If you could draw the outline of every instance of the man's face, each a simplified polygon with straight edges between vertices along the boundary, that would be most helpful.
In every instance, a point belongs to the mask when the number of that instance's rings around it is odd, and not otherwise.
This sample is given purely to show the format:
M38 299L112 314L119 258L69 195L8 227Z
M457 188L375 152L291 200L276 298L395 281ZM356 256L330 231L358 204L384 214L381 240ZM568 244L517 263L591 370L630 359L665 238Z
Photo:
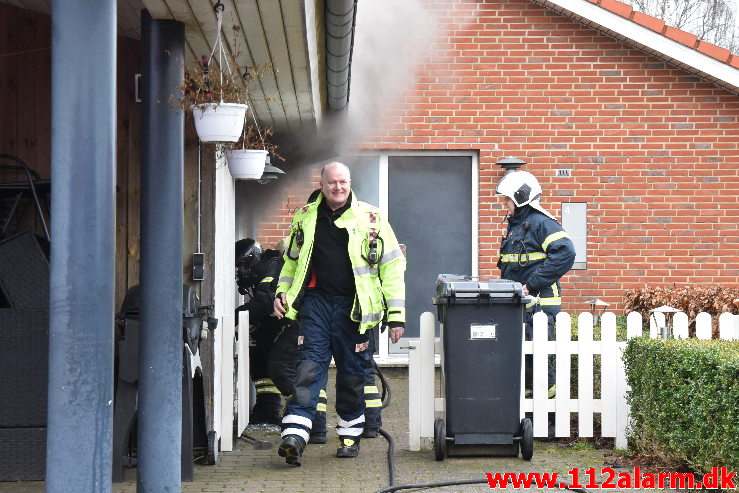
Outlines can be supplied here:
M342 166L329 166L325 171L321 181L321 189L328 205L333 211L345 205L348 199L350 190L351 182L348 171Z
M504 196L504 200L503 204L505 209L507 209L509 215L511 216L515 214L515 204L512 199L509 198Z

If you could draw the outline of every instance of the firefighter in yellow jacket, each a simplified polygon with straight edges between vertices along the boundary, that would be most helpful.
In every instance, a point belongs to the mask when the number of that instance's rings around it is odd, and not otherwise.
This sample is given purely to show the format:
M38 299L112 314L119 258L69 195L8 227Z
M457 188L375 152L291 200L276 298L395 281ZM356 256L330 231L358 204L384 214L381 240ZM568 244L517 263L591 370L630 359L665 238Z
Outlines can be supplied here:
M321 170L321 196L298 210L292 222L290 238L274 301L275 316L299 320L300 334L295 392L288 402L282 422L282 441L278 453L289 464L299 466L308 439L320 389L333 356L337 369L336 385L339 445L337 458L357 457L365 420L364 381L370 358L367 330L387 324L391 341L395 344L403 334L405 319L405 294L404 275L406 262L390 225L377 209L356 199L352 193L349 169L342 163L332 162Z

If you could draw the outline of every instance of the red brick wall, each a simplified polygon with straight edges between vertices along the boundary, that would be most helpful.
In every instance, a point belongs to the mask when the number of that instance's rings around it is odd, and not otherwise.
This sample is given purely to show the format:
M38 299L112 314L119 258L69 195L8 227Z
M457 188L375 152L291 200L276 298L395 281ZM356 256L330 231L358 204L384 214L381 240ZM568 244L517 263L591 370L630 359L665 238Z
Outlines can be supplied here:
M320 167L301 170L294 176L290 175L288 184L278 183L273 185L279 185L279 190L270 193L275 197L282 197L281 206L267 208L265 214L259 223L259 227L256 237L264 247L271 248L275 247L279 241L287 236L292 218L298 208L303 206L312 192L320 186Z
M577 23L525 0L513 1L424 1L438 16L437 36L418 70L418 76L399 101L389 106L384 123L366 142L366 149L479 150L479 264L482 277L495 277L502 211L493 192L502 172L494 162L509 155L529 161L525 169L537 175L544 188L544 206L558 216L561 202L588 202L588 269L573 271L563 280L566 311L587 309L583 301L596 296L619 308L626 289L646 285L737 284L739 275L739 119L739 97ZM572 168L572 178L554 178L556 168Z

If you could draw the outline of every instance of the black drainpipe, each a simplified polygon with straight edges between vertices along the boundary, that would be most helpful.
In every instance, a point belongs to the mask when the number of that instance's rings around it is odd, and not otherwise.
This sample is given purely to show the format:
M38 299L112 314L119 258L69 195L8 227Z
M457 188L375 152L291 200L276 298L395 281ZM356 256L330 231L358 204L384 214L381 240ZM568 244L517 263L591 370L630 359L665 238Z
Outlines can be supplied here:
M138 462L137 493L179 492L181 482L182 400L182 350L183 223L184 117L170 108L167 103L171 96L177 96L177 88L183 79L185 25L177 21L152 19L147 10L141 13L143 91L141 141L141 251L138 419Z
M335 111L341 111L345 109L349 99L352 55L353 51L355 26L356 22L357 0L325 0L326 51L326 73L328 100L329 109Z

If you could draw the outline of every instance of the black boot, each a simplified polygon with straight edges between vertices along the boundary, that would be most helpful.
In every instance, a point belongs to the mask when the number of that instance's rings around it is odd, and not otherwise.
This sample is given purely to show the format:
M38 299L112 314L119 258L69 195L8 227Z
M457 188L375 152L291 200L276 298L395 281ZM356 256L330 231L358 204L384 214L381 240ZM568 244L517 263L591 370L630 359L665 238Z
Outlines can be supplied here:
M340 446L337 450L337 458L353 458L358 456L359 450L359 439L355 440L350 438L340 438Z
M375 438L377 437L379 432L379 428L370 426L365 426L362 436L364 438Z
M305 446L303 440L299 437L295 435L286 435L283 439L278 451L279 456L285 458L287 464L295 466L301 466L302 456Z

